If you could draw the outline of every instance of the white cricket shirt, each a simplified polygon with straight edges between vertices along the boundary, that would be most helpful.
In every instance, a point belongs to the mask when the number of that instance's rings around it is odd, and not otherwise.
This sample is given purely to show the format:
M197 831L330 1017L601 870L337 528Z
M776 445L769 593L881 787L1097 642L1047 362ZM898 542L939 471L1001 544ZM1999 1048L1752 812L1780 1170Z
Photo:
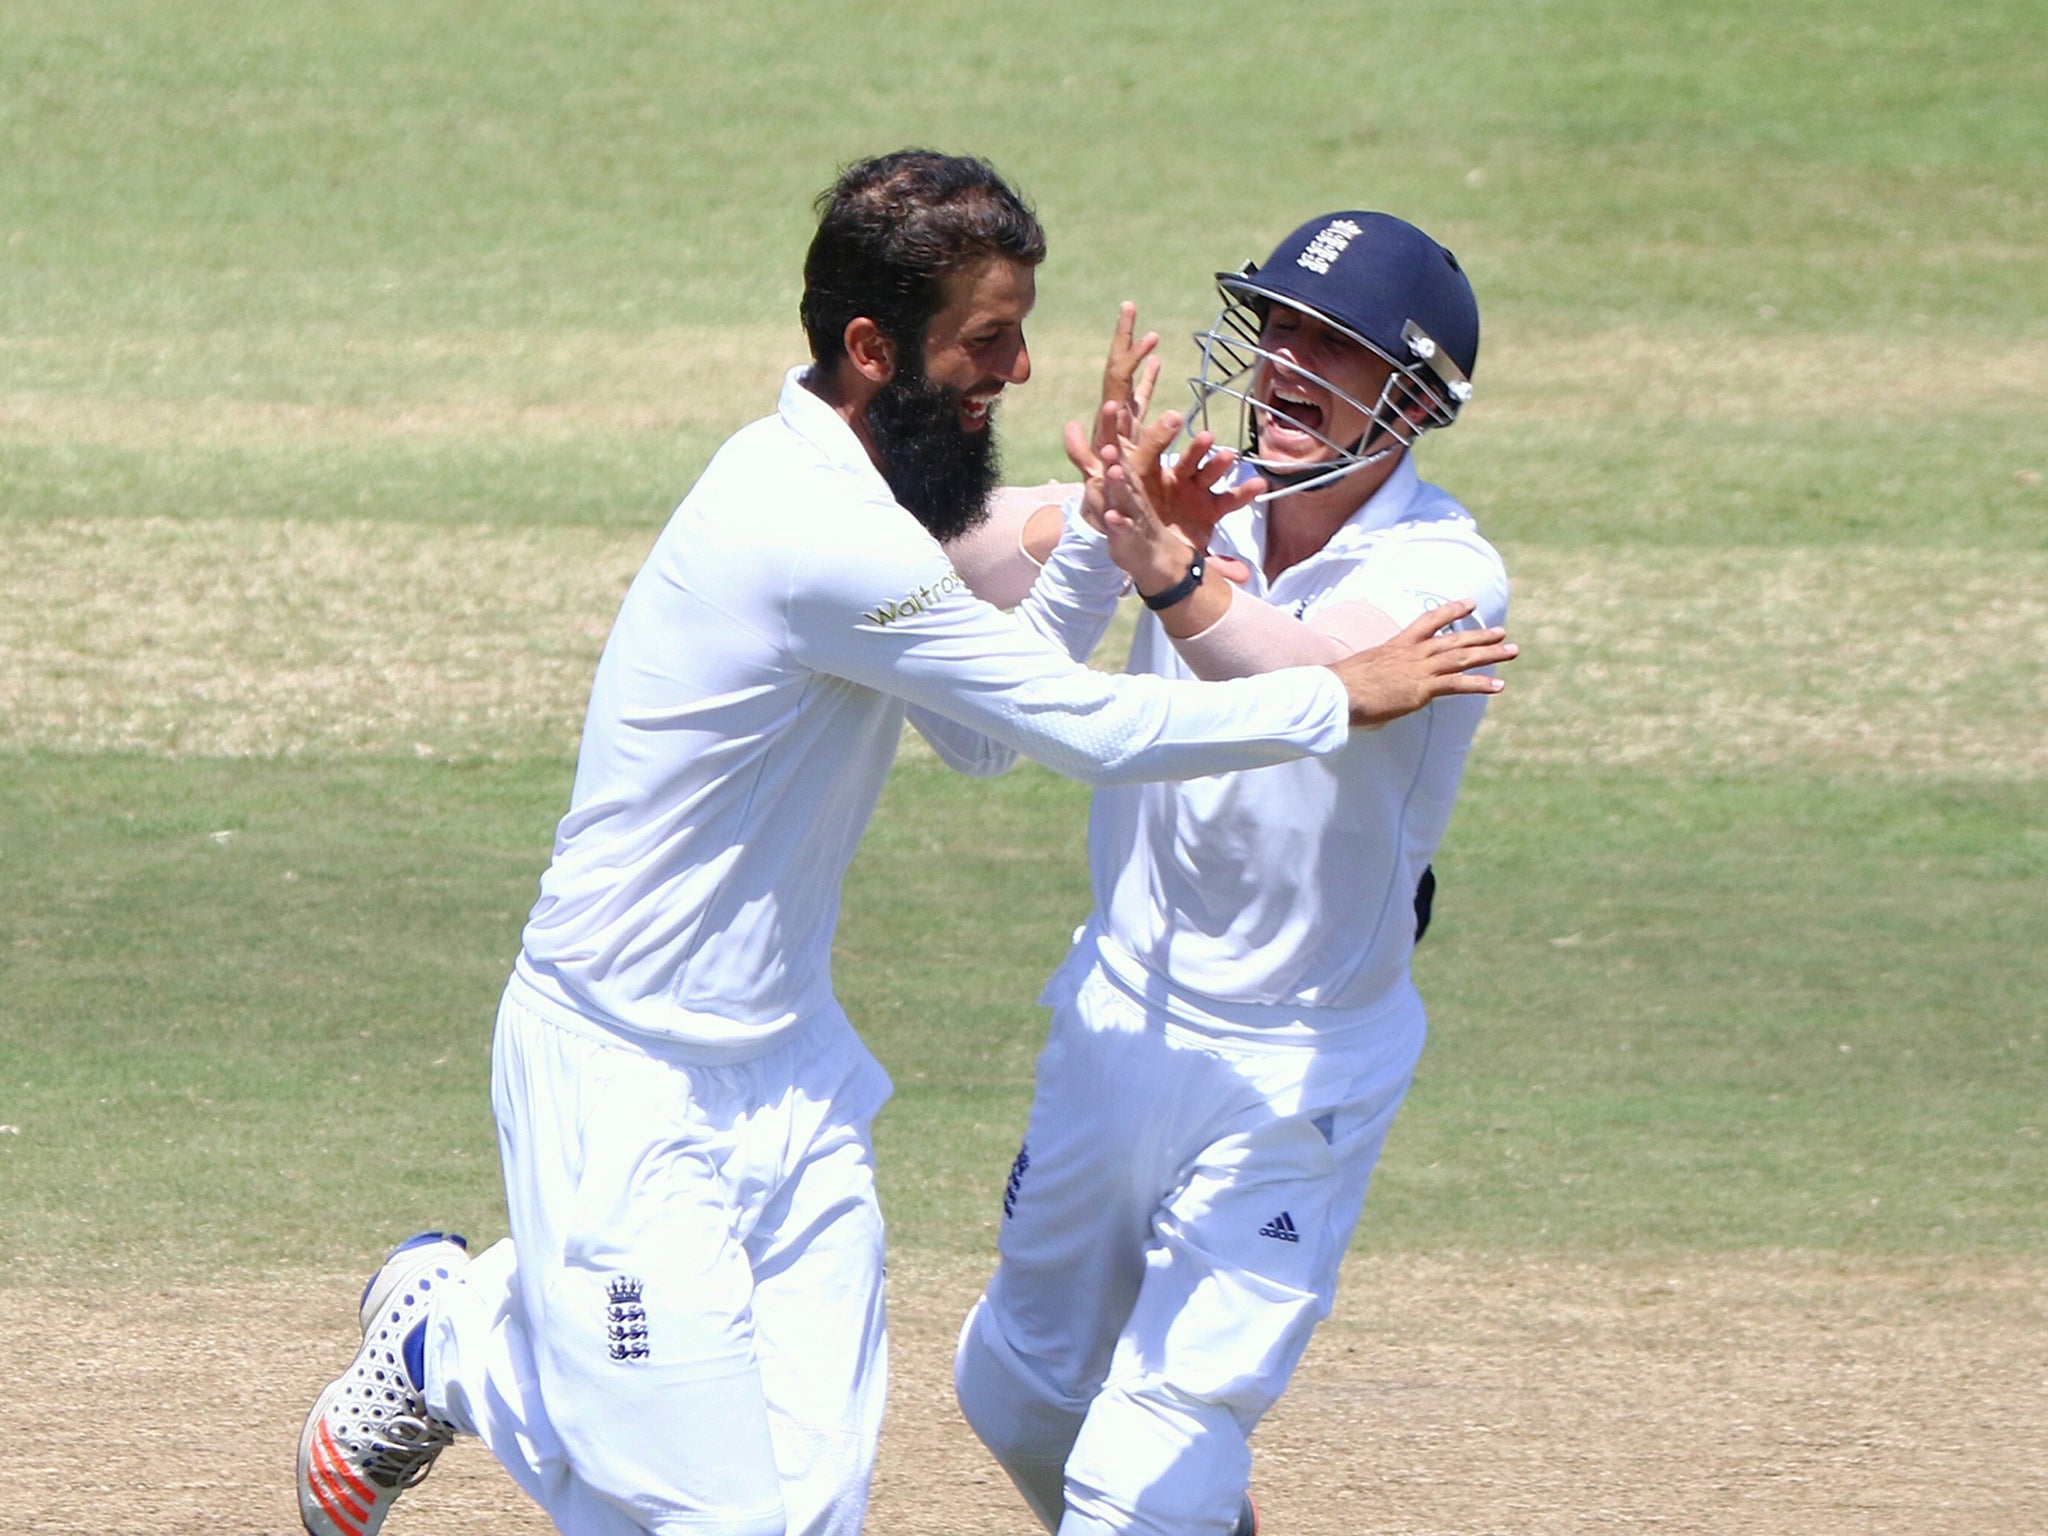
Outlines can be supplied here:
M1415 886L1445 831L1465 759L1485 706L1484 695L1450 696L1373 731L1358 731L1338 754L1181 783L1108 788L1095 794L1088 843L1096 914L1070 965L1097 958L1126 986L1202 1024L1331 1033L1371 1018L1392 989L1405 981L1413 943ZM1317 554L1284 571L1269 587L1262 577L1266 509L1258 503L1223 520L1211 548L1241 556L1253 571L1247 593L1310 621L1324 605L1364 600L1404 625L1444 601L1467 596L1478 604L1470 625L1504 624L1509 594L1504 564L1451 495L1420 479L1406 455L1392 475ZM1129 669L1170 679L1191 676L1155 618L1146 613L1138 624Z
M1064 598L1057 572L1035 612L1011 617L973 598L925 529L897 503L846 422L803 385L801 368L786 378L777 412L730 438L672 517L626 596L595 674L569 807L525 931L517 971L536 1009L701 1046L708 1060L755 1054L799 1021L831 1009L830 950L842 879L893 759L906 711L950 763L983 772L1007 767L1012 748L1093 785L1223 771L1339 749L1348 736L1345 690L1328 669L1308 667L1241 681L1201 684L1101 675L1073 661L1056 644Z

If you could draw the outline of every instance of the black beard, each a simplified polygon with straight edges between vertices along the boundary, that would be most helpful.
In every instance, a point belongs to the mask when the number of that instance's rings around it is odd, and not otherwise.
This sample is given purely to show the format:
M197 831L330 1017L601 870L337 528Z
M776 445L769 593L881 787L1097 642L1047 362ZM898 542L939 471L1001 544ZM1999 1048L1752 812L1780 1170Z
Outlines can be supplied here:
M883 387L866 409L866 420L886 481L896 498L934 538L944 543L967 532L987 519L989 498L1001 473L992 420L979 432L965 431L958 422L962 392L926 379L921 372L899 374Z

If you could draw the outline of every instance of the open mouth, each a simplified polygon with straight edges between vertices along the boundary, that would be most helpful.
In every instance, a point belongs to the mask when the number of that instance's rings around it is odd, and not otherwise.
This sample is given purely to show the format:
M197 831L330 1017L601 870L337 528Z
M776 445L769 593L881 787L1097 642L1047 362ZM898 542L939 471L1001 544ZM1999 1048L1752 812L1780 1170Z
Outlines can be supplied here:
M961 399L960 414L962 425L967 431L978 431L986 428L992 410L1001 392L997 391L964 395Z
M1267 400L1259 404L1258 409L1262 439L1277 434L1311 444L1319 442L1324 420L1324 412L1321 405L1285 385L1274 385Z

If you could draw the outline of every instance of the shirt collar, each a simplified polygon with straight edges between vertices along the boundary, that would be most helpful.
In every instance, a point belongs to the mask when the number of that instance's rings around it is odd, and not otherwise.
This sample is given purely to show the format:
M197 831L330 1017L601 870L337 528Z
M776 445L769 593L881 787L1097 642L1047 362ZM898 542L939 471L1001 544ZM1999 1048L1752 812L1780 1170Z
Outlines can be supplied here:
M1307 564L1326 554L1343 554L1382 531L1408 518L1423 487L1411 453L1403 453L1386 480L1333 534L1317 555L1302 563ZM1227 519L1223 526L1240 552L1251 552L1255 563L1262 564L1266 542L1269 501L1263 498L1248 509Z
M871 489L885 499L894 500L885 480L850 425L805 383L811 366L802 364L787 371L778 401L778 414L789 429L818 448L823 455L836 465L866 476L872 482Z
M1421 483L1411 454L1404 452L1386 480L1365 503L1348 519L1331 541L1334 546L1341 540L1381 531L1407 518L1420 491Z

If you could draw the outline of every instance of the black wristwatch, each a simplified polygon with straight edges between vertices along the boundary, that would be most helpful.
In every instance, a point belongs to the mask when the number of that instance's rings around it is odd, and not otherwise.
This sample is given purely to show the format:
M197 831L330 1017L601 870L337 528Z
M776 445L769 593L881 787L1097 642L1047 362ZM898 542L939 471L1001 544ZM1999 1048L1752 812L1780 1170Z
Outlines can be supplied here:
M1181 580L1169 588L1153 595L1139 594L1147 608L1156 611L1168 608L1186 599L1202 584L1206 568L1205 552L1197 550L1193 554L1189 569Z

